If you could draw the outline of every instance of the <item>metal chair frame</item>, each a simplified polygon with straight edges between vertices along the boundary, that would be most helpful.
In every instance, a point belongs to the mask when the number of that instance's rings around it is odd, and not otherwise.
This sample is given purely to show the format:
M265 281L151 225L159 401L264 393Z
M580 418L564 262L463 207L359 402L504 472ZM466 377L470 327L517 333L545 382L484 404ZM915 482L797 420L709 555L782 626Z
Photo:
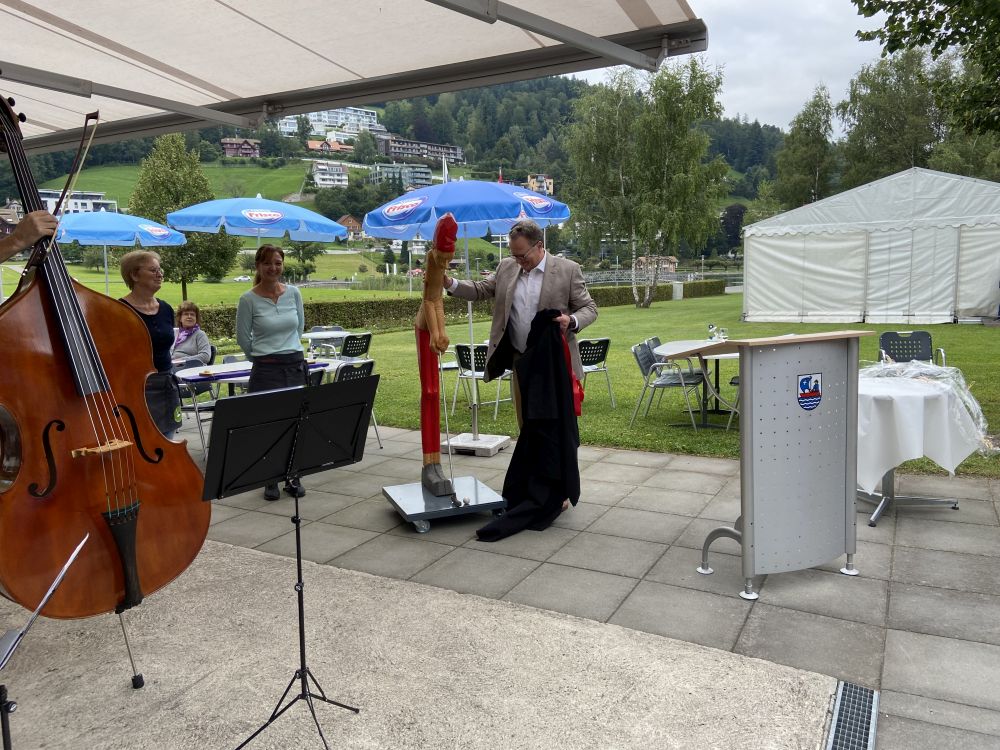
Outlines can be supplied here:
M207 447L203 426L203 422L212 419L215 404L219 394L218 384L213 382L197 383L189 383L177 381L178 391L181 398L181 414L192 414L195 420L203 450ZM196 357L187 360L175 369L178 370L205 365ZM214 345L210 345L210 357L208 365L214 364L218 348ZM205 393L211 393L210 401L200 403L198 397ZM192 400L190 404L184 404L185 394ZM206 413L206 419L201 415Z
M335 357L344 361L360 360L366 358L370 348L372 337L370 332L349 334L345 337L341 345L339 353Z
M368 377L372 374L375 363L372 359L367 361L351 362L345 362L338 367L333 382L346 382ZM383 448L373 404L371 414L371 420L380 449Z
M453 395L451 414L455 413L459 384L463 386L470 404L472 403L472 390L467 381L474 379L479 380L485 380L486 356L488 349L487 345L475 345L474 354L470 354L470 347L466 344L455 344L455 353L458 366L458 376ZM500 401L512 401L512 397L501 398L501 388L504 381L511 382L512 371L506 370L501 377L496 379L497 387L496 396L494 404L494 420L497 419Z
M643 416L647 416L657 389L661 389L661 398L663 389L674 387L681 387L693 429L698 430L691 405L690 393L697 390L698 386L702 384L704 376L700 371L695 371L688 359L688 369L682 368L675 359L667 362L655 362L651 347L645 341L632 347L632 352L643 375L643 388L629 424L631 427L649 389L650 396Z
M931 334L926 331L887 331L880 334L879 339L880 357L882 362L907 362L916 360L946 366L946 356L943 348L933 349Z
M585 388L587 376L591 373L603 372L605 375L612 408L617 408L607 365L607 359L610 347L610 339L605 338L577 340L583 371L583 381L581 385Z

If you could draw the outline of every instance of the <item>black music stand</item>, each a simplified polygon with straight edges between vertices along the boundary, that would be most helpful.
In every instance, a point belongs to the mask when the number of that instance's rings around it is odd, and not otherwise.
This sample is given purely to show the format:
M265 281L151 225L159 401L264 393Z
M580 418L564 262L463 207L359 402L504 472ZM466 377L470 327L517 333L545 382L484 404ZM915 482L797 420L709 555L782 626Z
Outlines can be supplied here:
M361 461L371 412L379 378L373 376L365 379L314 386L253 393L219 400L215 405L203 500L220 498L281 481L294 482L303 476ZM328 698L306 664L301 536L300 531L299 501L296 496L292 522L295 526L297 578L294 588L297 592L300 664L267 721L238 746L236 750L246 746L299 700L306 701L325 748L329 748L316 715L313 700L319 700L358 713L359 709ZM300 683L299 692L282 707L297 679ZM312 692L309 680L318 692Z
M28 631L63 580L67 572L89 538L88 532L72 552L43 597L23 627L19 630L15 629L9 630L0 637L0 671L5 667ZM0 684L0 733L3 750L12 750L9 720L9 715L17 709L17 703L9 698L6 685Z

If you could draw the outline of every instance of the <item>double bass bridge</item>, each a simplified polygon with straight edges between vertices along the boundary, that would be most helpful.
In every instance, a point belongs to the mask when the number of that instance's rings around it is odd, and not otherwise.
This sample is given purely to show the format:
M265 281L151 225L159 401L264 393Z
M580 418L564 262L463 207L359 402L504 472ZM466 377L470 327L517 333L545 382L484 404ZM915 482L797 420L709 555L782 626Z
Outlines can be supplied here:
M87 447L72 449L69 454L74 458L78 458L111 453L117 451L131 448L134 444L132 442L115 438L107 441L95 447Z

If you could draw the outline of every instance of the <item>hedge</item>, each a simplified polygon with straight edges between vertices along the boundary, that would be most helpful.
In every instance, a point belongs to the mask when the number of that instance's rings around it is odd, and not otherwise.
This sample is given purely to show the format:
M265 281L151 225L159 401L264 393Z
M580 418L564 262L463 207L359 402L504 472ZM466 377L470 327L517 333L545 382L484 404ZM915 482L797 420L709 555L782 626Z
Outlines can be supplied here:
M349 330L388 331L408 327L412 324L421 302L420 296L389 299L343 300L324 302L309 302L304 305L306 330L315 325L338 324ZM227 305L201 308L201 327L210 338L234 337L236 306ZM589 290L599 308L634 304L631 285L615 287L593 287ZM725 282L721 280L684 282L684 298L690 298L724 294ZM444 301L447 323L459 323L466 319L467 301L447 296ZM487 320L492 314L492 300L473 303L474 317ZM672 299L672 285L666 284L657 286L654 301L667 301Z

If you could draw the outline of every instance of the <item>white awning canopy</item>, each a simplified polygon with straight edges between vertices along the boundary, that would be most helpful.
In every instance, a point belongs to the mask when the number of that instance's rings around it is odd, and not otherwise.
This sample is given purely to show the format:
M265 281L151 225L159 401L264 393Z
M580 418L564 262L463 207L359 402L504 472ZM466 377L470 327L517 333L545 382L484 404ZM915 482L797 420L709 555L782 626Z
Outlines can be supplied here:
M0 53L0 93L16 100L15 110L25 114L25 146L32 153L68 148L78 140L85 112L101 111L97 143L204 127L221 122L251 127L263 119L462 89L624 63L649 68L667 57L707 49L707 30L685 0L379 0L300 0L288 4L257 0L88 0L47 0L43 5L22 0L0 0L0 25L5 31Z

